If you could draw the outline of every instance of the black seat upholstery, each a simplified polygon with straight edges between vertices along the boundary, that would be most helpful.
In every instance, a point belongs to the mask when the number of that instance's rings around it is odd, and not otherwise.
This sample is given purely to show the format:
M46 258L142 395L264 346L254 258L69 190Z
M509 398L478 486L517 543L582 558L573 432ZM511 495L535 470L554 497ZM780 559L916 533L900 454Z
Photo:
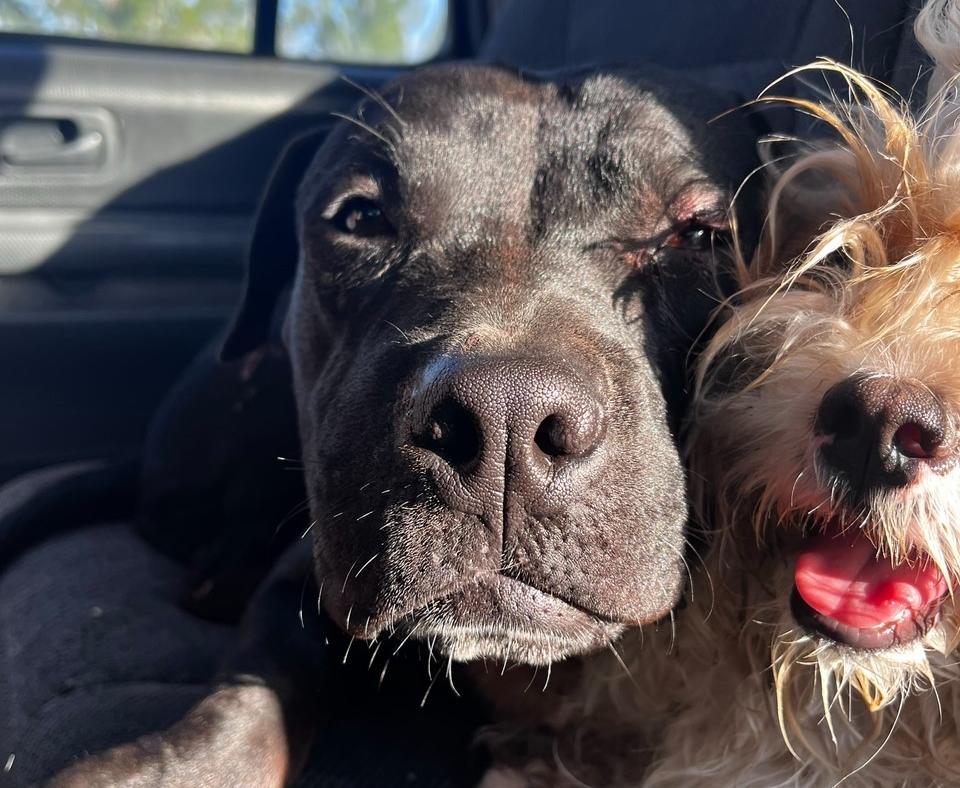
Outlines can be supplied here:
M908 94L915 82L921 58L911 36L910 22L917 6L916 0L844 0L840 4L825 0L725 0L721 2L686 0L664 3L638 2L634 0L514 0L502 9L481 52L482 59L542 71L581 65L646 63L695 72L749 98L786 70L824 55L859 68Z

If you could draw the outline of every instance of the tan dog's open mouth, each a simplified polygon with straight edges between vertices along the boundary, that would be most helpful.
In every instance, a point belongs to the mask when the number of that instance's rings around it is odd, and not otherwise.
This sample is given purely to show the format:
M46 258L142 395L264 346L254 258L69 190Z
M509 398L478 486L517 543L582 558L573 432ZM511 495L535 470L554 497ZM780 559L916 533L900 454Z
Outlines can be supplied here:
M895 564L889 558L879 556L875 546L861 530L842 533L830 533L808 537L801 546L795 569L795 585L791 601L792 611L798 622L833 640L856 648L875 650L908 643L922 637L939 621L941 607L947 595L948 585L942 573L927 556L916 552L906 561Z

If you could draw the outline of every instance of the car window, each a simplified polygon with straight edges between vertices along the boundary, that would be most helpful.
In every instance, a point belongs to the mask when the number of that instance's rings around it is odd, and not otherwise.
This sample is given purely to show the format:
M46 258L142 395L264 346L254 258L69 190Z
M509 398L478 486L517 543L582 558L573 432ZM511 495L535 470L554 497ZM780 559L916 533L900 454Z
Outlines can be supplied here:
M81 38L213 50L245 52L252 49L254 0L0 0L0 30L7 32L70 36Z
M253 50L256 0L0 0L0 32L65 36L96 40L178 47L203 50L248 53ZM276 54L282 57L359 64L405 65L423 62L436 56L446 43L449 25L448 0L278 0L274 37Z
M342 62L377 64L417 64L433 58L445 44L448 28L448 0L279 0L278 14L277 53L285 57Z

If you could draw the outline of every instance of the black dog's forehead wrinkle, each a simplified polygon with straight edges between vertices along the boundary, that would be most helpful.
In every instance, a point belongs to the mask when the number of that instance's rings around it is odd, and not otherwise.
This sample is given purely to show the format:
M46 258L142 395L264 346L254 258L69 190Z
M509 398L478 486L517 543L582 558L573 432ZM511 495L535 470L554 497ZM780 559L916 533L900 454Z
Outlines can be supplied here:
M381 160L393 168L402 168L406 162L398 153L402 143L418 136L452 129L452 122L458 123L460 133L466 129L461 116L474 116L474 120L495 116L509 104L508 111L524 104L535 104L541 87L535 83L524 81L509 69L470 64L425 67L395 80L378 93L365 96L350 112L342 115L320 148L305 176L305 181L322 180L330 174L335 174L354 156Z
M567 239L562 243L548 243L531 250L519 243L515 251L490 252L467 248L449 259L449 271L423 286L419 277L404 280L390 301L391 321L403 326L405 333L422 338L440 335L453 338L455 344L475 334L487 339L501 349L538 345L555 350L583 327L592 325L591 336L619 346L642 349L644 327L624 320L611 283L623 278L627 268L615 262L606 266L598 265Z
M536 128L538 120L536 107L530 106L507 109L495 103L489 108L471 106L450 118L450 123L443 128L431 127L417 128L406 137L400 151L400 194L405 210L424 235L440 235L453 228L458 235L472 232L479 238L482 232L499 233L502 225L527 226L525 201L534 177L537 145Z
M527 224L535 236L551 224L590 223L613 207L626 207L644 191L666 200L674 185L663 181L681 169L706 172L697 152L704 148L702 130L664 94L636 75L600 75L558 84L520 77L503 70L476 66L443 66L397 83L383 93L393 106L391 112L369 98L358 112L357 124L342 123L317 157L301 194L301 206L308 207L352 173L367 168L398 179L398 199L412 222L428 233L456 224L458 233L475 229L472 219L498 217ZM716 106L716 96L703 103Z
M460 234L482 217L525 222L534 236L543 234L548 226L562 225L565 230L590 225L614 208L659 209L685 180L704 176L688 134L674 117L648 93L633 93L627 103L602 96L570 104L560 101L552 90L544 89L536 101L507 106L494 100L464 100L454 106L441 124L410 124L399 151L404 192L415 217L430 216L436 227L454 224Z

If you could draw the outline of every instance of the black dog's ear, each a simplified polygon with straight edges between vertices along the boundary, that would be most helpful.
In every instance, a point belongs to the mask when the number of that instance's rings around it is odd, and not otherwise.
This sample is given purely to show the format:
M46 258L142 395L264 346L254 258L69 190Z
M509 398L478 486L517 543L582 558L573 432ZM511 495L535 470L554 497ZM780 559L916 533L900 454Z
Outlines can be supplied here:
M254 231L248 253L246 278L242 302L220 352L221 361L234 361L268 341L274 308L284 289L294 276L299 255L295 209L295 199L298 187L329 128L321 128L307 132L296 138L284 149L271 176L257 215Z

